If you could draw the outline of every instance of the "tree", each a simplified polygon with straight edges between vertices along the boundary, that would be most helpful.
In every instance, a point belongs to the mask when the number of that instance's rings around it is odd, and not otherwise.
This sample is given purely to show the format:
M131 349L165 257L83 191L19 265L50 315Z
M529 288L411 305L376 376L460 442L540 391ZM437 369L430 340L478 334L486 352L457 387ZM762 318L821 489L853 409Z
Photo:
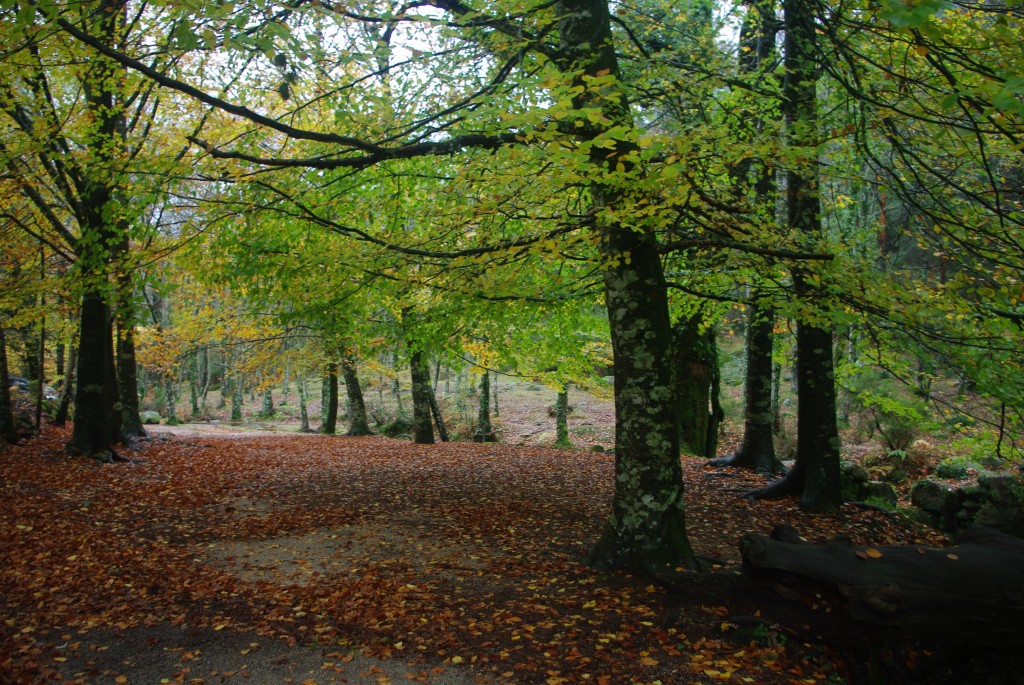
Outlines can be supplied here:
M0 320L0 443L13 444L18 443L19 437L14 421L10 393L10 380L8 372L6 345L3 329L3 322Z
M757 498L798 494L802 505L812 510L833 510L842 504L839 459L840 444L836 419L836 402L831 323L826 316L819 313L827 302L826 274L810 265L799 265L792 270L794 292L803 308L798 315L796 340L797 414L797 452L794 467L784 478L750 495ZM783 0L786 78L783 87L783 106L791 148L786 178L787 225L812 247L822 234L820 200L816 165L817 153L816 27L812 7L806 0Z

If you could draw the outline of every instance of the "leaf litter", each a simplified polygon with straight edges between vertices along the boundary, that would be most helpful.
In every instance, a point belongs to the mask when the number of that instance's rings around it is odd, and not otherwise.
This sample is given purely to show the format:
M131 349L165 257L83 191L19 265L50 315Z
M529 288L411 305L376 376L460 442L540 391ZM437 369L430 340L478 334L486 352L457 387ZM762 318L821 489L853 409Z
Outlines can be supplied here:
M942 544L944 540L899 518L847 505L837 516L807 516L792 500L751 502L736 495L764 484L761 476L732 469L707 469L699 459L684 458L689 536L699 554L715 560L712 573L694 575L690 592L619 574L599 573L581 564L590 544L599 537L612 493L613 455L493 444L452 443L422 446L399 440L279 434L181 436L156 440L138 449L135 463L110 466L60 456L67 432L51 428L42 437L8 449L0 462L0 545L4 552L0 591L0 680L16 683L413 682L456 683L823 683L840 664L825 650L777 638L782 632L764 629L749 639L742 626L769 624L739 573L738 537L788 522L811 542L844 534L858 544ZM307 671L283 669L301 653ZM217 661L216 649L232 651L236 661Z

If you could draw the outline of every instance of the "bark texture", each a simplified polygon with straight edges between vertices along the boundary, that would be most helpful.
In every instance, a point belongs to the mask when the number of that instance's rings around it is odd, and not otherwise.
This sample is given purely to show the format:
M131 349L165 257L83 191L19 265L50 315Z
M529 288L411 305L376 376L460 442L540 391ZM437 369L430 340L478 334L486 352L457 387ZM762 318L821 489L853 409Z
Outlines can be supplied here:
M430 395L431 391L429 367L425 356L422 351L414 348L410 344L410 372L413 402L414 442L418 444L435 444L430 403Z
M19 438L13 418L10 390L10 381L5 339L2 320L0 323L0 443L15 444Z
M591 186L591 200L603 263L606 306L609 318L615 368L616 447L615 490L610 517L603 534L588 557L589 564L606 569L627 569L648 573L698 565L685 531L683 489L679 453L678 418L673 382L671 334L666 283L652 230L622 224L605 213L628 199L626 187L598 177ZM560 36L560 64L583 88L572 104L578 109L598 107L609 123L583 125L580 138L593 139L617 125L632 125L628 101L621 87L614 82L599 88L589 87L587 77L619 76L607 0L561 0L555 4ZM594 170L630 170L629 154L634 149L626 141L618 141L612 150L593 148L590 161Z
M343 354L341 364L349 407L349 426L347 436L365 436L371 434L367 416L366 408L358 376L356 361L351 354Z

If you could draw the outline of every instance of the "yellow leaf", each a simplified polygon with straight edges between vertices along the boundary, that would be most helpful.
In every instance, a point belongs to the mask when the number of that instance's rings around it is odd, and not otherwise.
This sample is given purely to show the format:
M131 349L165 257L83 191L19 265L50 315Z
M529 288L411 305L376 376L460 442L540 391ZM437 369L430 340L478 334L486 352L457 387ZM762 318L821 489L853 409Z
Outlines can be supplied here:
M644 666L652 667L658 665L659 661L649 656L645 656L639 659L639 663Z
M128 682L128 677L125 675L120 675L115 678L115 683L120 684L124 684Z
M868 557L876 559L880 558L884 555L880 551L874 548L869 548L865 550Z
M946 555L948 559L956 560L960 558L955 554L950 553Z
M456 664L458 664L463 663L464 659L460 656L456 655L456 656L451 657L451 663Z

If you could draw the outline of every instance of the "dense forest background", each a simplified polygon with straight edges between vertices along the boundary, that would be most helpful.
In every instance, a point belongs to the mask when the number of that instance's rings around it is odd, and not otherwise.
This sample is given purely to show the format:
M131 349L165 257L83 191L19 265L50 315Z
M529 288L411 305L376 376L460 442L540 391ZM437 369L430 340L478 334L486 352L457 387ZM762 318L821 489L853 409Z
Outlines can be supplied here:
M570 386L614 398L616 490L608 525L588 562L606 568L697 567L685 530L679 451L776 474L786 473L752 496L796 495L808 510L835 510L842 502L840 431L851 425L881 439L888 459L902 461L918 436L952 444L959 466L1007 467L1019 463L1022 427L1024 50L1017 3L761 1L730 4L566 0L524 3L149 2L98 1L77 4L2 2L0 190L4 197L0 369L21 376L40 399L29 418L38 426L47 400L57 422L74 418L68 452L116 461L122 444L145 436L140 410L157 410L167 422L281 412L276 389L291 388L301 428L358 435L386 429L424 443L446 438L455 413L461 439L494 440L494 374L550 388L556 443L565 445ZM10 443L19 438L7 380L0 391L0 434ZM717 449L725 416L743 436L734 450ZM349 426L336 426L339 404Z

